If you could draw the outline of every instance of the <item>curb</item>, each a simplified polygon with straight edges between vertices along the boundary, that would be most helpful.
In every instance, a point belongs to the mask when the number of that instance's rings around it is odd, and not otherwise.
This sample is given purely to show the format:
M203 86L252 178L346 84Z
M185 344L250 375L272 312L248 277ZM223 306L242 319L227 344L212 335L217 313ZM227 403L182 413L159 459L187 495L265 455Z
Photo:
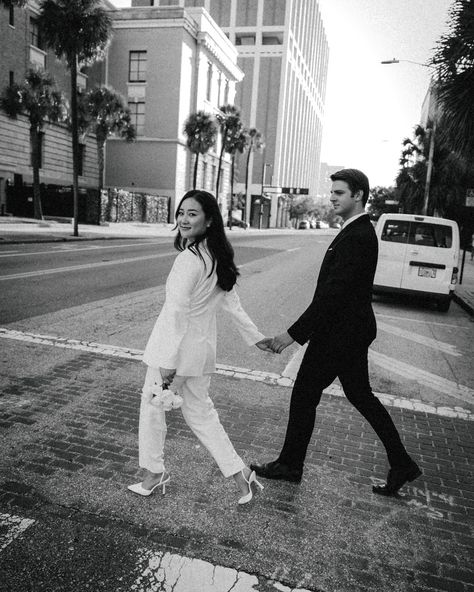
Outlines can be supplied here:
M463 299L460 295L455 292L454 292L453 296L453 300L467 312L472 316L474 316L474 307L473 303L468 301L468 300Z

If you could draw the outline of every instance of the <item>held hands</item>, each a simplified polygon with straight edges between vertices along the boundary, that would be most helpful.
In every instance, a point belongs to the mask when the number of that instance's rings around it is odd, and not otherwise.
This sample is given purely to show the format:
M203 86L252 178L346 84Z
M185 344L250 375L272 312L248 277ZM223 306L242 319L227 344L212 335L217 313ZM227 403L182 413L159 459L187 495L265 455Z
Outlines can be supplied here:
M272 338L265 338L255 344L261 350L280 354L285 348L294 343L294 339L286 332Z
M255 344L257 347L263 351L273 353L273 350L271 346L273 341L273 339L269 337L263 339Z

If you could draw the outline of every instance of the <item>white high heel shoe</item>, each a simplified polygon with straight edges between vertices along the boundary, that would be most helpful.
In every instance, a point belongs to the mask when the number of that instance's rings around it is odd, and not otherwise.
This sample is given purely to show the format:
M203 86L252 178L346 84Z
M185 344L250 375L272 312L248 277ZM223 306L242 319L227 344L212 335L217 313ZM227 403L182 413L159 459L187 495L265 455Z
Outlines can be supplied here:
M128 486L127 489L139 495L144 496L150 496L156 488L162 487L162 493L164 496L166 486L170 481L170 476L168 473L165 479L165 472L163 472L160 481L156 484L149 490L143 488L142 483L133 484Z
M263 485L256 479L256 475L255 470L251 472L248 479L246 478L243 469L241 473L244 479L248 485L249 491L246 495L242 496L238 501L238 504L241 505L248 503L252 500L253 496L252 484L254 483L262 490L264 489Z

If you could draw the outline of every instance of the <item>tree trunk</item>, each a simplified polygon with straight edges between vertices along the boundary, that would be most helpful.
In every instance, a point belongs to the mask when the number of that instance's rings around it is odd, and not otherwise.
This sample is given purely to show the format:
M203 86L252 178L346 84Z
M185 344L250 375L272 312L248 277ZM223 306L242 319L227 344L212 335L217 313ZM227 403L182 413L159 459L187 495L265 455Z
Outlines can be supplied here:
M199 152L196 152L195 157L194 171L193 178L193 189L196 189L197 179L198 166L199 156Z
M104 182L104 155L105 139L97 135L96 138L97 151L98 167L98 193L99 197L98 206L98 224L100 224L101 217L102 213L101 211L102 197L101 193L103 188ZM111 209L109 206L109 212ZM110 202L110 195L109 200Z
M252 143L250 143L248 149L247 159L246 164L245 185L245 202L243 214L243 218L244 222L246 222L247 214L248 192L248 186L249 168L249 164L250 158L252 151Z
M216 188L216 198L218 202L219 200L219 188L221 173L222 161L225 148L225 141L227 129L226 126L224 132L222 135L222 142L219 159L217 175Z
M74 225L73 236L79 236L78 229L79 197L78 179L79 165L78 123L77 89L77 56L74 56L74 58L69 65L71 73L71 119L72 141L73 171L73 217Z
M43 218L40 190L40 176L39 172L40 166L40 134L38 130L33 127L30 130L32 149L33 180L33 194L34 218L42 220Z
M229 214L229 229L232 230L232 221L233 201L233 197L234 177L235 157L235 153L233 153L231 159L231 170L230 189L231 189L230 193Z

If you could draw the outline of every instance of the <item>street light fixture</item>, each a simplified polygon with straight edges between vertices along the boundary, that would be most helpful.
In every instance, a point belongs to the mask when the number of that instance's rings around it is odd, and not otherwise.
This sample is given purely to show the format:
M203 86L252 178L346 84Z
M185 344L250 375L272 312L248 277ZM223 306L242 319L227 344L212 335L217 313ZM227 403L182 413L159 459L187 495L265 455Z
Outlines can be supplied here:
M384 65L389 64L397 64L403 62L411 63L414 64L429 68L432 67L428 64L426 64L410 60L409 60L393 58L390 60L386 60L379 62Z
M423 207L422 212L423 215L427 215L430 191L431 180L433 164L434 147L437 123L437 102L435 98L434 105L433 120L432 127L430 131L430 141L425 186ZM397 64L403 62L414 64L429 68L433 67L431 65L409 60L393 58L394 59L381 61L380 63L384 65L391 64Z

